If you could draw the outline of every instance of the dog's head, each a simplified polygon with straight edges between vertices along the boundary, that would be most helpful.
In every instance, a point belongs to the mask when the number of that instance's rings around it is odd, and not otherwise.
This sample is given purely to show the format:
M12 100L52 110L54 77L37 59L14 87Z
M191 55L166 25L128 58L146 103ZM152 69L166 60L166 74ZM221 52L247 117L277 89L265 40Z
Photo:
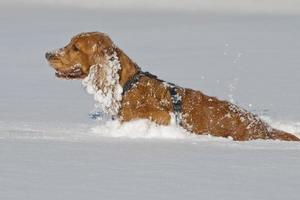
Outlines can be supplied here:
M72 38L70 42L64 47L53 52L47 52L45 56L50 64L56 71L55 75L60 78L71 79L82 79L88 76L91 66L98 64L102 64L106 61L104 59L106 55L110 55L115 51L115 47L112 41L106 34L98 32L91 32L87 33L83 33L79 34Z

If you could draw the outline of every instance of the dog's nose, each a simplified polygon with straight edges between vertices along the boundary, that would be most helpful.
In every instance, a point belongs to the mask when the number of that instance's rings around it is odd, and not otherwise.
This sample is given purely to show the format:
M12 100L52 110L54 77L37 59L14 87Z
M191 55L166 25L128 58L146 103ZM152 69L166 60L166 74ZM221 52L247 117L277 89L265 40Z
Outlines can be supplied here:
M53 58L53 54L48 52L45 54L45 56L47 60L51 59L52 56Z

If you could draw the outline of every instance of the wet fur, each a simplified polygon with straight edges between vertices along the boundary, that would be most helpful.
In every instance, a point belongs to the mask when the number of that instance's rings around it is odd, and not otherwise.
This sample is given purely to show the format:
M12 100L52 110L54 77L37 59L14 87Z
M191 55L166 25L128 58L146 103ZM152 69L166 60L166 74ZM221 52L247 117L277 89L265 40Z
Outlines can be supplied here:
M185 88L179 88L179 93L182 98L182 116L181 126L190 131L196 134L210 134L214 136L229 137L239 141L259 139L275 139L291 141L299 141L299 138L289 133L274 129L260 119L255 115L228 102L219 100L217 98L208 96L199 91ZM139 69L137 65L120 49L114 45L112 41L107 35L97 32L80 34L74 37L68 45L55 53L48 53L46 56L51 65L57 72L57 76L61 78L74 79L82 79L88 76L91 66L100 65L105 65L107 56L115 53L120 62L119 78L118 83L121 87L137 73ZM122 97L117 115L121 121L129 121L137 119L148 119L162 125L169 125L171 121L173 109L170 93L164 82L146 76L141 78L137 84ZM99 83L105 79L105 73L100 73L96 78ZM98 89L103 90L100 83Z

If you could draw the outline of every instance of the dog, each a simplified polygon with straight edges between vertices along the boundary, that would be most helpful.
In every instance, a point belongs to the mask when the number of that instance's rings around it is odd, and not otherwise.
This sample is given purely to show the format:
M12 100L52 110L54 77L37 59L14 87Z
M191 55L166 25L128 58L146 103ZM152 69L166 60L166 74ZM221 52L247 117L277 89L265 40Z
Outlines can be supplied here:
M174 122L192 133L201 135L206 134L214 136L226 137L238 141L243 141L259 139L269 139L291 141L299 141L299 138L292 134L279 130L273 128L253 114L231 103L208 96L199 91L181 87L171 83L166 82L147 72L143 72L136 63L131 60L122 50L115 45L108 35L100 32L89 32L75 35L66 46L53 52L47 52L45 56L51 66L55 69L57 77L64 79L81 79L83 84L89 93L94 94L95 100L98 101L102 111L123 122L140 119L148 119L160 125L168 125Z

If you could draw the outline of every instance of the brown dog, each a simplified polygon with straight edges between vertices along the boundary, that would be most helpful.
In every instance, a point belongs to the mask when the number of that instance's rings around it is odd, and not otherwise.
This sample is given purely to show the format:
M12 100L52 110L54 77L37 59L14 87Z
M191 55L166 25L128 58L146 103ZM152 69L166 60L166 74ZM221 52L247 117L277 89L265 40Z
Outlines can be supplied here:
M299 141L299 138L291 134L278 130L272 128L255 115L228 102L218 100L217 98L204 95L202 92L184 88L163 81L148 73L141 72L140 68L120 49L115 45L109 37L105 34L97 32L83 33L75 36L67 46L52 53L46 53L46 57L50 64L56 71L56 76L60 78L71 79L83 79L83 83L87 88L88 92L94 94L103 111L118 118L122 121L128 121L136 119L149 119L159 124L166 125L170 124L173 119L184 128L196 134L210 134L214 136L231 137L235 140L271 139L275 139L291 141Z

